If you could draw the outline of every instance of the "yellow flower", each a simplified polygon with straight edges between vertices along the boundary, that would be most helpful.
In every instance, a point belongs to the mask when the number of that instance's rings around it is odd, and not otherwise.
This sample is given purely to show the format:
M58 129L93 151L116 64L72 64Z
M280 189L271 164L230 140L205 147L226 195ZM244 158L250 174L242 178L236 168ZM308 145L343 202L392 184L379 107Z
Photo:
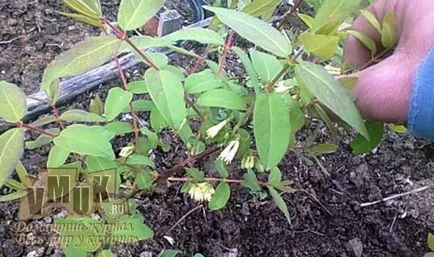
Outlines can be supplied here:
M243 158L241 162L241 168L244 169L252 169L255 165L255 157L252 155L248 155L244 157Z
M229 121L231 119L227 119L223 121L214 126L207 129L206 133L208 138L214 138L226 125Z
M218 159L223 161L227 164L230 164L234 158L238 150L239 146L239 141L237 140L232 140L228 145L221 153L218 158Z
M213 189L212 185L207 182L204 182L200 183L196 183L192 184L190 189L188 193L192 199L198 202L209 201L210 201L215 192L214 187Z
M126 158L131 155L134 151L135 147L133 146L125 146L127 147L123 147L120 152L120 157L122 157Z

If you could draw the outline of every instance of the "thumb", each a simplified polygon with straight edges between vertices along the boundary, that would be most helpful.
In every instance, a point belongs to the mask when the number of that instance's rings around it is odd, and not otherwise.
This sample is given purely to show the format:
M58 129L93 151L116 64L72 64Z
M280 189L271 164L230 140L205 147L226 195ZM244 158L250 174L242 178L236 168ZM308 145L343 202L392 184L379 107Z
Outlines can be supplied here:
M412 85L412 81L417 63L404 54L398 52L380 63L352 75L358 76L358 80L354 88L354 92L356 97L356 104L364 117L368 120L376 120L390 123L403 124L407 123L407 117Z

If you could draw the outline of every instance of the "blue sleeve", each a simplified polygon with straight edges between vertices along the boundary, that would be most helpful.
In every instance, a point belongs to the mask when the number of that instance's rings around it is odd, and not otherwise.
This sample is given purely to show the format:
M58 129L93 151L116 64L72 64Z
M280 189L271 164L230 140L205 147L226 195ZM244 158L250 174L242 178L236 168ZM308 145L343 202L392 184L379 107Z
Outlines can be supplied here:
M429 139L434 139L434 50L433 48L417 70L415 78L413 82L413 86L408 117L408 129L414 136Z

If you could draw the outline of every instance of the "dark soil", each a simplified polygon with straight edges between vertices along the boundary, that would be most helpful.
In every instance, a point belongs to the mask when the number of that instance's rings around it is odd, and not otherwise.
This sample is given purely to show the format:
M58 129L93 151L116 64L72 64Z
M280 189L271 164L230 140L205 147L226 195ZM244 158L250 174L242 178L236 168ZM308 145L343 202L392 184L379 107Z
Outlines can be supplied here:
M180 192L180 184L161 185L154 193L137 195L138 209L146 218L146 222L156 233L155 239L128 245L120 245L113 248L119 256L157 256L164 249L181 249L187 257L199 252L208 257L235 256L257 257L308 257L312 256L337 257L421 257L427 252L426 239L428 233L434 231L434 195L432 189L368 207L361 208L360 203L375 201L391 195L407 192L433 183L434 159L434 147L432 143L417 140L410 136L388 133L383 143L375 153L355 157L351 152L348 135L342 134L340 148L337 153L318 157L325 169L316 164L308 166L302 159L303 153L292 153L287 155L280 168L285 178L294 181L295 193L283 195L291 214L292 224L288 223L277 207L269 199L262 200L253 196L244 188L234 186L228 206L221 211L211 212L205 208L198 209L170 230L182 216L198 205ZM18 23L0 27L1 41L10 40L18 36L25 36L10 43L0 43L0 62L1 78L16 83L28 93L37 92L41 73L46 65L57 54L67 49L74 43L96 32L91 29L57 15L53 10L63 10L58 1L2 1L0 17L8 25L14 19ZM43 245L25 246L14 243L11 230L16 221L18 203L0 203L0 256L63 256L59 247ZM169 132L162 134L163 140L179 151L154 152L158 171L170 168L185 157L178 138ZM22 162L34 175L46 162L48 146L36 151L26 151ZM77 99L71 105L75 108L87 109L89 95L98 94L104 97L108 88L120 84L116 79ZM193 66L192 59L176 56L172 61L186 68ZM230 74L242 74L237 61L231 58L228 62ZM212 162L216 156L212 156L209 162L200 163L200 168L210 174L215 174ZM138 79L142 68L128 70L129 80ZM52 217L30 222L32 224L48 224L53 222ZM242 178L243 170L231 169L231 177ZM299 141L309 134L310 129L306 129L300 134ZM320 140L327 138L327 131L320 133ZM57 27L57 32L51 34L50 26ZM109 15L116 14L107 5ZM56 42L62 46L50 46L50 42ZM174 240L173 246L169 243L168 236ZM3 189L0 194L7 194L8 190ZM74 30L68 30L68 26L75 26ZM36 48L36 42L43 45Z

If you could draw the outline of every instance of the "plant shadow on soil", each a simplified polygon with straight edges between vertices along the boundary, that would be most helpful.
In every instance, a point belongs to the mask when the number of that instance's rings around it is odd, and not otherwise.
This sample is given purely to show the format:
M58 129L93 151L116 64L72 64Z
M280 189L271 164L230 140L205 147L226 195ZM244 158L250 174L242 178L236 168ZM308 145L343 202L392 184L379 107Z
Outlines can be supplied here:
M164 248L179 249L185 252L186 256L199 252L209 257L220 257L236 249L238 256L255 257L283 257L287 256L300 257L316 256L331 257L421 257L427 252L426 239L428 233L434 231L434 191L427 191L364 208L360 208L360 203L378 200L391 195L405 192L427 185L433 185L434 148L432 143L417 140L408 135L399 135L389 132L383 143L375 153L355 157L351 152L348 135L342 135L342 142L338 153L322 156L320 159L330 176L316 165L308 166L294 153L288 153L280 167L285 179L293 179L295 189L301 189L292 194L285 194L284 198L289 207L292 220L290 225L275 205L269 201L261 201L255 198L245 189L237 186L233 187L230 202L226 208L215 213L201 208L190 215L171 231L171 227L186 213L198 205L179 191L179 184L159 186L154 193L137 195L138 209L144 216L148 225L157 233L154 239L129 245L118 245L113 248L119 256L156 256ZM43 57L27 60L28 55L3 56L0 60L0 67L18 67L18 75L14 75L15 68L8 70L1 78L19 84L27 93L33 92L44 67L60 50L52 51L43 43L40 52ZM11 232L11 226L16 220L18 203L0 203L0 256L62 256L61 250L54 246L25 246L14 243ZM60 9L59 1L49 1L25 5L28 1L17 0L13 4L7 1L0 4L2 11L0 17L8 23L14 18L22 28L34 24L37 17L29 15L29 8L35 8L47 23L50 17L44 10ZM159 170L170 168L186 156L177 136L167 132L162 135L163 140L178 150L167 153L156 151L154 156ZM48 146L36 151L26 151L22 162L34 175L46 162ZM112 81L75 100L72 107L86 109L89 95L99 93L104 97L104 93L110 87L119 85L119 81ZM71 32L62 39L70 45L92 33L85 29L84 35ZM216 156L212 156L209 162L200 163L201 169L211 176L215 173L212 162ZM228 61L229 71L242 74L236 59L232 57ZM128 70L129 80L138 79L143 67ZM171 61L191 68L191 60L177 57ZM244 171L231 168L231 176L241 178ZM70 23L61 17L62 24L58 31L66 31ZM52 223L52 216L30 224L43 224ZM313 128L306 128L297 139L302 141ZM34 47L27 38L16 47ZM1 28L2 41L14 38ZM26 78L23 68L30 69L37 75ZM327 133L324 129L321 134L321 141L327 138ZM0 45L1 50L12 52L9 47ZM174 238L173 246L163 236ZM9 61L22 58L26 61L14 63ZM29 49L30 53L37 53L39 49ZM117 147L124 145L124 141L117 143ZM106 1L115 5L119 1ZM28 138L36 136L28 134Z

